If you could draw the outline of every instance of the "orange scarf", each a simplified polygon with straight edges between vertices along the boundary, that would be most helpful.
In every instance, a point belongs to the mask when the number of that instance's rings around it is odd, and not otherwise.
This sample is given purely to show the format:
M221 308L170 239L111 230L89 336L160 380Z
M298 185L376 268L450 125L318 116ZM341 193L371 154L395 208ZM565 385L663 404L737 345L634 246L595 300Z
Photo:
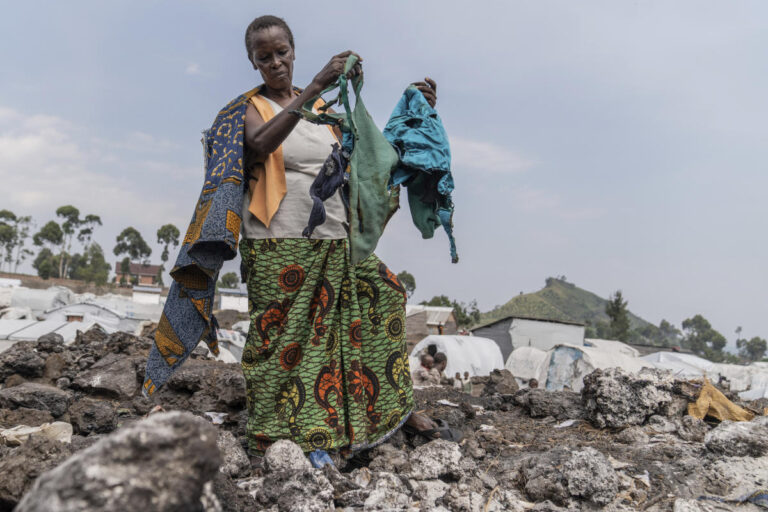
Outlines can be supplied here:
M275 151L268 155L264 163L257 164L250 175L254 176L249 179L249 188L250 200L248 210L268 228L272 219L277 211L287 191L282 147L282 143ZM257 93L250 97L251 103L265 122L269 122L275 115L274 110L268 101ZM312 108L316 110L326 103L319 97ZM330 125L328 127L336 138L335 133Z

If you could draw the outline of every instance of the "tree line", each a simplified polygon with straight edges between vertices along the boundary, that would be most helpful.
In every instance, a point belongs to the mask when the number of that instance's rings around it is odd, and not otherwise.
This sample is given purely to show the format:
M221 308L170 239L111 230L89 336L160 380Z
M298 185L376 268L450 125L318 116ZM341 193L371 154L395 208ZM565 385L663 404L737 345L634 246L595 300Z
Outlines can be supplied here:
M36 224L31 216L18 216L9 210L0 210L0 271L17 272L20 265L33 256L32 266L40 277L44 279L64 277L101 285L107 284L111 264L107 262L102 246L92 240L94 232L103 223L98 215L88 214L82 216L79 209L71 205L64 205L55 210L55 219L46 222L35 232ZM118 257L124 256L119 266L123 275L120 284L127 284L124 276L130 274L130 263L147 264L152 251L139 231L133 227L126 227L116 238L113 254ZM173 224L165 224L157 230L157 242L163 246L162 264L158 272L158 282L162 285L162 274L170 253L170 248L179 246L180 231Z
M662 319L658 327L648 325L634 330L630 328L628 304L619 289L610 297L604 309L609 318L609 322L599 321L587 326L584 336L618 340L632 343L647 340L661 346L679 346L707 359L716 362L738 363L744 361L759 361L766 357L768 349L768 341L758 336L747 339L742 337L742 326L736 329L738 356L724 351L727 341L724 335L714 329L710 322L699 313L681 323L682 329L678 329L666 319Z

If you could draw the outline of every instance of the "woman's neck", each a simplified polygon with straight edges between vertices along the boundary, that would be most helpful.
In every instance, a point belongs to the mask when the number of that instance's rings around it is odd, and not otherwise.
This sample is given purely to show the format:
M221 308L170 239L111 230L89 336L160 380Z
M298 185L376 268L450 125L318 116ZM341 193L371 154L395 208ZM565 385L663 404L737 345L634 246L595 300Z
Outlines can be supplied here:
M293 99L294 96L293 85L286 89L276 89L272 88L265 84L262 90L262 95L274 101L279 104L288 103Z

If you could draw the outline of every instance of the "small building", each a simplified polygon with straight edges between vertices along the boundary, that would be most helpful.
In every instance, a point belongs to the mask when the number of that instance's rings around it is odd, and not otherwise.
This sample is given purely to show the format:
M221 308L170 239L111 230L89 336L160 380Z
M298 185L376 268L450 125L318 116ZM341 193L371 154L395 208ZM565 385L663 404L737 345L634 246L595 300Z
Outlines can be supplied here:
M408 351L410 353L413 347L420 341L427 336L432 335L450 335L458 333L454 312L452 307L445 307L418 305L406 305L406 331Z
M116 282L120 284L124 277L125 283L130 284L135 282L138 285L144 285L153 286L158 284L158 277L161 267L157 265L130 263L128 274L123 274L121 262L116 262L115 266Z
M220 297L219 306L219 310L233 310L244 313L248 313L248 299L247 292L243 290L237 289L219 288L218 292Z
M517 316L511 316L475 327L471 331L475 335L493 339L499 346L506 361L513 350L525 346L537 348L546 351L560 344L566 344L576 346L583 346L585 327L583 323Z
M133 286L132 291L132 298L133 302L141 304L149 304L156 305L161 303L161 296L162 288L149 286Z
M93 302L80 302L50 309L40 315L41 320L55 320L60 322L73 323L97 323L103 327L108 327L120 331L136 334L140 329L145 319L135 318L130 318L112 309Z

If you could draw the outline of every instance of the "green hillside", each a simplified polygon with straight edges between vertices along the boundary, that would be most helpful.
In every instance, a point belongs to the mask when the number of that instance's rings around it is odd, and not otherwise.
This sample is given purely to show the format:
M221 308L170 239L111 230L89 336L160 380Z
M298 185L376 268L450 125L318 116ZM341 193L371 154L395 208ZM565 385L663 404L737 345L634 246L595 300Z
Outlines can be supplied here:
M605 308L608 301L591 292L580 288L573 284L560 279L548 278L544 288L534 293L522 294L512 298L506 303L486 313L482 313L479 325L486 324L510 316L522 316L554 320L582 322L589 326L596 326L599 322L608 323L610 319L605 312ZM658 328L636 315L629 312L630 327L634 334L632 341L660 344L657 334Z

